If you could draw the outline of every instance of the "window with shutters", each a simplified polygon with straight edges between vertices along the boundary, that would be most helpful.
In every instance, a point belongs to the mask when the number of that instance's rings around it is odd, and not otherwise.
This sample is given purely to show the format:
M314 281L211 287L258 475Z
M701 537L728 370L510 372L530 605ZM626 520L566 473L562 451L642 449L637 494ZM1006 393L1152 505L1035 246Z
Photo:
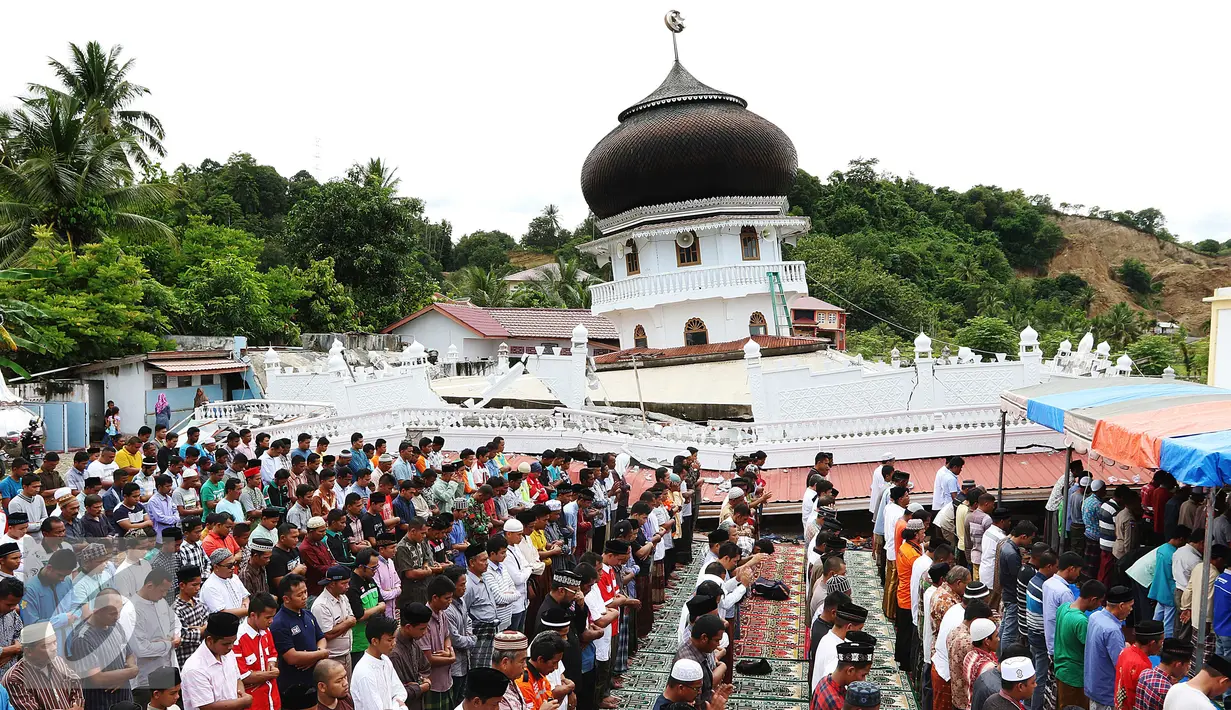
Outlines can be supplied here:
M708 344L708 332L705 324L700 318L692 318L686 322L684 329L684 335L685 345L703 345Z
M626 241L625 250L626 272L629 276L639 274L640 269L639 262L639 256L635 242L631 239Z
M688 247L681 246L679 242L676 242L677 250L677 266L699 265L701 262L699 251L699 240L696 236L695 232L691 232L686 233L692 236Z
M648 348L648 341L646 332L642 325L636 325L633 333L634 339L634 348Z
M760 260L759 245L759 238L756 229L750 226L744 226L741 231L740 237L743 260Z
M750 317L749 326L750 335L768 335L766 320L762 313L758 312L754 312Z

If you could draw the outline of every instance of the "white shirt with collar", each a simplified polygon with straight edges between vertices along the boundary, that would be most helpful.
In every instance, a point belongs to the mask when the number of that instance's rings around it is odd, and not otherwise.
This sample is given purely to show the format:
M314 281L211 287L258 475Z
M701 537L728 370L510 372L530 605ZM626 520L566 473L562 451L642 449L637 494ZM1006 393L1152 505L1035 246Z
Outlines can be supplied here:
M203 642L185 663L181 673L181 688L184 710L196 710L201 707L220 701L234 700L238 698L237 690L240 676L237 660L233 651L218 659Z

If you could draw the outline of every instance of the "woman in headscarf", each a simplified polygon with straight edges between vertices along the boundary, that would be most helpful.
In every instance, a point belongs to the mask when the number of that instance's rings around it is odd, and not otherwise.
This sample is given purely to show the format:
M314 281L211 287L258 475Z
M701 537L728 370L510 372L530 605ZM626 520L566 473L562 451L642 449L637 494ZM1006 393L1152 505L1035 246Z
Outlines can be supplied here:
M171 414L171 409L167 400L165 393L159 393L154 410L156 418L156 426L169 427Z
M202 388L197 388L194 399L194 408L199 408L209 403L208 397Z

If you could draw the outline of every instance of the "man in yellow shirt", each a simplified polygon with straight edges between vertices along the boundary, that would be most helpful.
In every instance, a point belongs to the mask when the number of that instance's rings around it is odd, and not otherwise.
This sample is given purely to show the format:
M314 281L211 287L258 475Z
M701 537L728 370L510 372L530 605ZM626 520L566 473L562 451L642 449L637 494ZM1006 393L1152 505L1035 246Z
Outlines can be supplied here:
M120 470L124 470L130 477L136 476L141 470L143 459L141 451L142 442L138 437L134 436L129 439L117 452L114 460Z

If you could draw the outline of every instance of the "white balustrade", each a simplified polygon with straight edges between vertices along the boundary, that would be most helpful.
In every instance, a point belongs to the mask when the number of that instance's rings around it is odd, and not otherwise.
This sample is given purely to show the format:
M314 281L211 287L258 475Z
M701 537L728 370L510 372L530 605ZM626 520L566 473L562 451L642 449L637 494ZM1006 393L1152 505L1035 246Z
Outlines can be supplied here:
M293 418L308 416L315 418L332 416L337 413L334 405L326 402L289 401L277 400L255 399L208 403L195 409L192 418L198 422L219 419L236 421L252 418L280 421Z
M981 405L917 411L901 411L854 417L840 416L799 420L758 423L745 428L745 442L768 443L788 441L814 441L910 434L937 431L967 431L999 428L1000 409L998 405L986 406ZM1023 418L1010 416L1006 423L1008 427L1034 426Z
M768 292L768 272L775 271L779 273L785 290L807 293L804 262L757 262L709 267L685 267L665 273L632 277L590 286L593 306L597 312L608 310L616 303L661 296L669 296L700 291L716 291L726 297L761 291Z

